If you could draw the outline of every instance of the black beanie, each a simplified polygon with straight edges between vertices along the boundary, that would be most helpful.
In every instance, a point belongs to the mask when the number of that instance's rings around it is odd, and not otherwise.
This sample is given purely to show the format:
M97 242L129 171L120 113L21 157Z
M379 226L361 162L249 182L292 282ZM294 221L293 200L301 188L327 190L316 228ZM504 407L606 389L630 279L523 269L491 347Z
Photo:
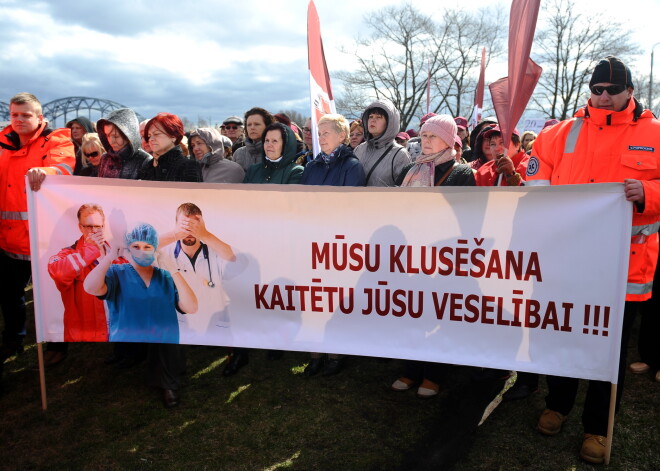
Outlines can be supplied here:
M599 61L599 62L594 69L589 85L590 87L598 83L608 83L624 85L634 89L630 69L619 59L613 56L609 56Z

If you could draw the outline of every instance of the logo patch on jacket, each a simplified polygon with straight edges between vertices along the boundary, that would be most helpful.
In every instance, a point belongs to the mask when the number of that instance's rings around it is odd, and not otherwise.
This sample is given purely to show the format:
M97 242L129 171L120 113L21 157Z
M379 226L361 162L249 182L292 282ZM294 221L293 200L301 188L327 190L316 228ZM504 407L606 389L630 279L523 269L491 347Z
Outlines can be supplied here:
M638 151L655 152L655 148L654 147L642 146L630 146L629 145L628 150L633 151Z
M529 159L526 174L528 176L533 176L538 172L540 165L539 161L538 161L537 157L533 156Z

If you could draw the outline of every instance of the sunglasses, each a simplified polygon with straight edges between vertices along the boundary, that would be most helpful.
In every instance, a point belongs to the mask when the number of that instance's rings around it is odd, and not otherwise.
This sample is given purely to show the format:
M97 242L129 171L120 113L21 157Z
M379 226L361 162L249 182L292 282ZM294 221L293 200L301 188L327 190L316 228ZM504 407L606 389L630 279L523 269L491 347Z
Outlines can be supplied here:
M99 156L99 152L97 151L93 151L95 152L87 153L85 151L84 155L88 158L91 158Z
M225 129L234 130L239 129L239 126L235 125L225 125L224 127Z
M612 96L613 95L617 95L621 93L627 89L626 85L616 84L618 85L602 86L592 86L590 89L594 95L599 96L605 91L607 91L608 95Z

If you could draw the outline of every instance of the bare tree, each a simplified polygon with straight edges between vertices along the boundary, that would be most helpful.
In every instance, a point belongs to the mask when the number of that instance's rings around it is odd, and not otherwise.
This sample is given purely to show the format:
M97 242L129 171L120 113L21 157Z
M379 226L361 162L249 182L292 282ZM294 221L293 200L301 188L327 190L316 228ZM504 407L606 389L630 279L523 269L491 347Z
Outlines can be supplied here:
M301 127L303 127L307 118L301 113L297 111L293 110L282 110L278 113L281 113L287 115L291 120L291 121L295 123Z
M409 4L399 6L386 7L366 16L364 21L372 34L366 39L357 38L357 49L348 53L354 55L358 62L357 70L340 72L337 77L344 82L344 93L337 101L339 109L349 117L359 116L371 99L385 97L392 101L400 112L402 128L407 128L414 118L423 115L426 111L427 78L431 75L431 111L470 116L472 109L472 102L480 61L481 47L487 47L489 59L501 54L504 31L502 10L483 9L474 14L457 10L446 10L439 16L443 19L438 23Z
M615 55L624 60L639 53L636 45L631 42L629 31L613 18L604 16L599 9L586 15L578 12L574 0L554 0L544 6L541 20L543 24L537 35L532 56L544 69L532 100L535 106L549 117L562 120L573 115L585 102L588 91L588 83L594 67L598 60L608 55Z

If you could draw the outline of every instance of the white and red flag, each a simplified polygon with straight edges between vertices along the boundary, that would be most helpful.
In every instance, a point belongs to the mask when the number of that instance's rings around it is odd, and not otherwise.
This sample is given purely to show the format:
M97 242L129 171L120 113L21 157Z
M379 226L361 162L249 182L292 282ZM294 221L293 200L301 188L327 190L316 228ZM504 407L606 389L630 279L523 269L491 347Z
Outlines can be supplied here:
M483 104L485 84L486 53L485 46L482 50L480 70L479 78L475 94L474 109L472 119L473 129L478 124L482 117Z
M325 59L320 27L320 22L314 2L310 0L308 8L308 58L310 78L311 116L311 125L313 141L313 151L314 155L318 154L320 150L318 142L317 124L319 119L325 114L336 113L336 109L332 92L330 78Z

